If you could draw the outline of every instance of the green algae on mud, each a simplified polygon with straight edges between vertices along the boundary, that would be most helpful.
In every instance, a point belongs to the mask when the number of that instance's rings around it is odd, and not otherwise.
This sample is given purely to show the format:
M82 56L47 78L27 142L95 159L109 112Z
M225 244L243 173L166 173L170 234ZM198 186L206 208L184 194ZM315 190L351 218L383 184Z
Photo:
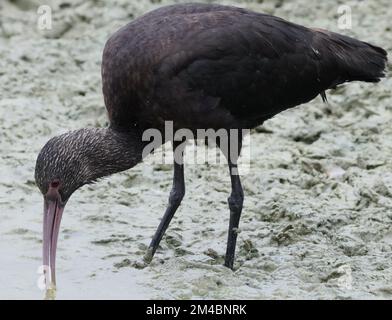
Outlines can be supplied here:
M145 268L141 263L147 247L166 205L172 178L171 166L146 163L82 189L72 197L65 211L58 251L57 298L177 298L181 299L202 298L234 299L239 297L252 299L305 298L317 299L338 298L391 298L392 268L392 138L392 81L389 77L376 84L351 83L328 93L329 105L324 105L318 97L312 102L279 115L251 133L251 165L249 173L242 177L245 199L237 250L238 255L234 273L222 266L229 214L226 201L230 190L230 182L225 165L205 165L186 166L187 194L151 264ZM77 0L67 1L71 5L61 8L61 1L45 1L52 6L55 29L50 35L36 29L36 7L44 1L24 1L29 7L20 8L19 1L3 1L0 5L0 145L1 149L0 202L0 251L2 255L1 298L43 298L36 284L41 257L42 199L33 182L36 155L48 138L69 130L89 126L106 126L107 119L101 91L100 68L102 49L108 36L135 17L160 5L172 3L166 0L160 2L116 0L109 3ZM255 1L224 1L276 15L307 26L324 28L354 36L392 51L392 36L390 26L392 10L388 0L348 1L352 9L353 29L339 30L337 24L338 1L309 2L304 0L290 1Z

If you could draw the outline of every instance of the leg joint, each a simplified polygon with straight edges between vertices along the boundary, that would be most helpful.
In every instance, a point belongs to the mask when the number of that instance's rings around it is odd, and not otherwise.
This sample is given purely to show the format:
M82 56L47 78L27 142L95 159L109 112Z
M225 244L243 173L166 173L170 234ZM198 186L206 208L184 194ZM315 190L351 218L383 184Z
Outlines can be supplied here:
M173 189L170 193L169 199L169 203L172 204L177 204L181 202L185 194L185 190L181 190Z
M234 211L235 212L241 212L243 205L244 198L243 194L232 194L228 199L228 203L230 210Z

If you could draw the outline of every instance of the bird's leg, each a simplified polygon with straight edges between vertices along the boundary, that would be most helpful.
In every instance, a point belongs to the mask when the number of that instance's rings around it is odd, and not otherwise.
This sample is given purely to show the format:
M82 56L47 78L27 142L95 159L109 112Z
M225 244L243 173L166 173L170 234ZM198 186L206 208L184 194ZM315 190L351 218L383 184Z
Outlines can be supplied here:
M170 222L181 202L185 194L184 172L183 157L182 151L178 152L177 151L178 157L175 156L174 167L174 172L173 185L172 189L170 193L168 206L162 219L153 237L144 259L145 263L150 263L163 236ZM176 148L181 144L177 142L173 142L173 149L176 154Z
M238 230L243 204L244 196L239 174L237 164L237 160L241 150L242 144L242 132L240 132L235 136L230 135L229 144L227 150L226 156L228 160L231 182L231 193L228 199L228 203L230 211L230 215L227 246L225 260L224 265L232 270L233 268Z
M228 203L230 211L230 217L228 235L227 247L224 265L229 268L233 270L233 267L238 229L240 219L243 205L244 196L239 174L238 173L238 169L236 164L229 163L232 190L231 194L228 199Z

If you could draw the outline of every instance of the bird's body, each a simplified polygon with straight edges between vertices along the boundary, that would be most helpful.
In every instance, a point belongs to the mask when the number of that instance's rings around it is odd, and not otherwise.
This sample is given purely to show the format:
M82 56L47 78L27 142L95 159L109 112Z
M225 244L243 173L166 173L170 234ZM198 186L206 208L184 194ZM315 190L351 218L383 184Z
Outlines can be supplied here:
M55 137L48 141L38 156L35 175L37 184L44 196L45 203L44 222L44 265L50 265L51 273L49 280L55 282L54 268L57 237L63 208L73 192L82 186L105 176L131 168L142 160L143 143L142 136L146 129L152 128L164 132L165 121L172 121L175 129L249 129L259 125L279 112L311 100L319 94L325 97L324 91L345 82L354 81L378 82L383 75L387 59L383 49L355 39L323 30L306 28L276 17L234 7L208 4L187 4L164 7L140 17L119 30L108 41L103 52L102 69L103 92L110 122L110 128L94 129L83 129ZM230 170L232 192L228 200L230 209L230 220L225 265L232 268L238 227L243 201L243 193L238 173L234 173L237 165L236 160L241 148L241 135L237 154L233 156L231 151L226 153ZM151 243L146 260L150 260L184 195L185 191L183 164L175 161L173 187L166 212ZM173 141L174 147L178 146L178 141Z
M325 90L347 81L358 80L378 81L385 60L383 50L354 39L326 31L309 29L273 16L228 6L200 4L189 4L164 7L140 17L119 30L109 39L104 49L102 65L103 93L112 125L126 127L135 122L144 128L162 126L164 121L175 119L175 125L180 128L252 128L282 111L309 101ZM371 72L378 65L377 72Z

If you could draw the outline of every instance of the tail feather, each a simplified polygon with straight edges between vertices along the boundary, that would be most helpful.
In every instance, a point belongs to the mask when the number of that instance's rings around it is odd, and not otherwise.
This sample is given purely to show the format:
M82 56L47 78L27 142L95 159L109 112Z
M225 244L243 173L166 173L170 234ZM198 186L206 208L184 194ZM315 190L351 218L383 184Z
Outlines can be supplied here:
M387 52L383 49L366 42L363 42L350 37L324 30L316 29L315 45L321 53L321 62L327 68L334 66L337 72L330 86L333 87L343 82L352 81L379 82L381 78L385 77L385 72L387 61Z

